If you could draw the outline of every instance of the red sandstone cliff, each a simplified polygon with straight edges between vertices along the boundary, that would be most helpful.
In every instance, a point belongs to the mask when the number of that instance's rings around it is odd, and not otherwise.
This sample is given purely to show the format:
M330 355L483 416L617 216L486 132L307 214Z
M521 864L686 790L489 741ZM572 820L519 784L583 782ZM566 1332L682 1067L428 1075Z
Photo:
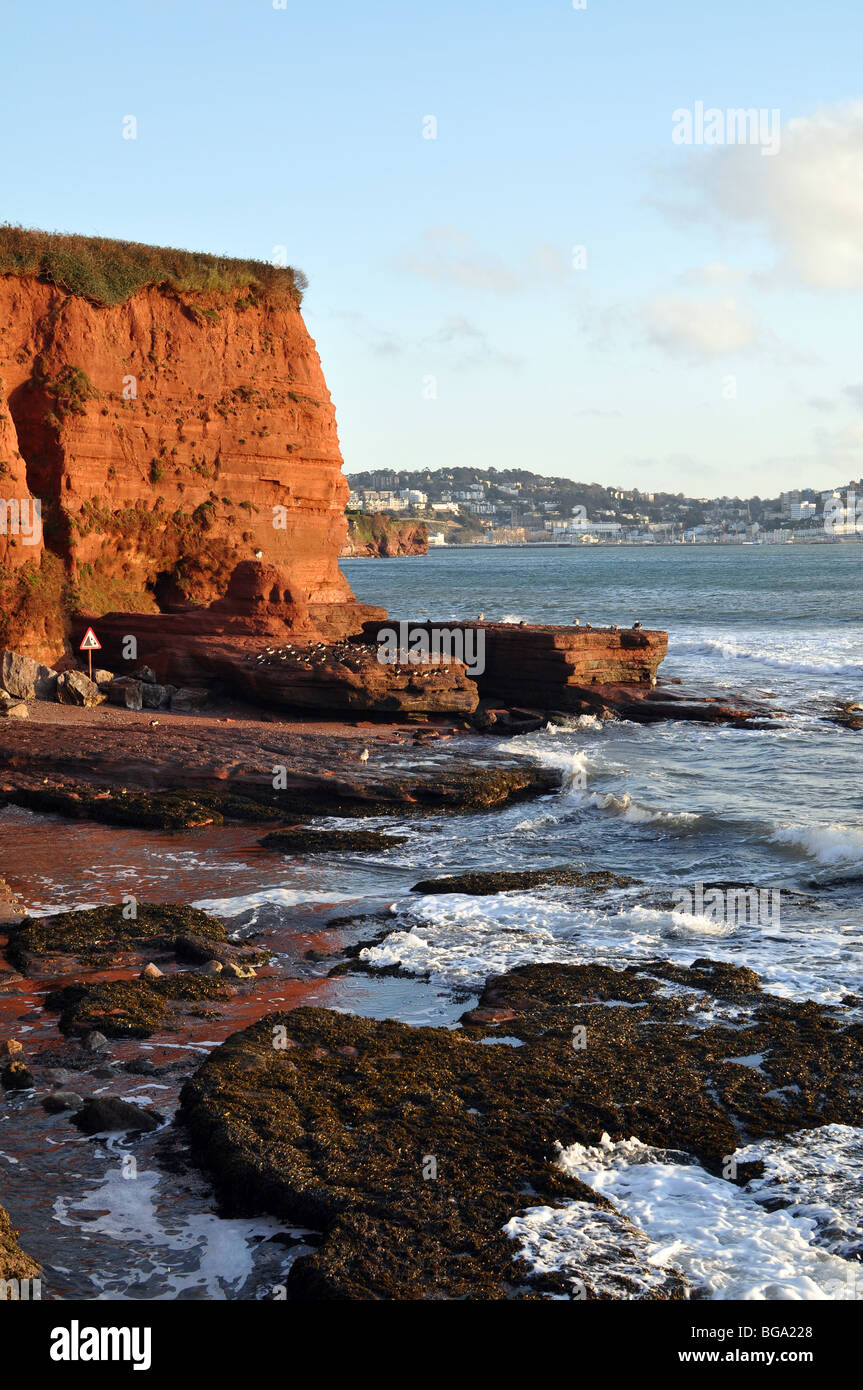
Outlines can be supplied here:
M346 557L385 558L400 556L427 554L429 548L428 531L425 523L383 514L371 516L349 512L347 536L341 554Z
M346 531L346 494L334 412L314 343L294 299L247 290L193 294L165 285L145 287L120 304L103 306L32 275L0 274L0 498L19 501L41 498L45 554L8 526L0 537L0 566L6 588L6 626L0 642L45 659L62 651L62 606L84 612L173 610L187 602L207 603L223 594L233 567L257 555L285 571L296 598L309 605L340 603L353 597L337 566Z

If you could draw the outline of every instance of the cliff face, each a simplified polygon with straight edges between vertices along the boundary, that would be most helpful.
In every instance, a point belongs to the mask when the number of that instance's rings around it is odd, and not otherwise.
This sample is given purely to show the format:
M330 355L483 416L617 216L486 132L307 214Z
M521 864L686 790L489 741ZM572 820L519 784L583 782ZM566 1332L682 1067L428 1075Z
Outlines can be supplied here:
M7 622L2 642L45 659L62 649L62 606L94 615L110 610L164 612L221 597L236 563L255 558L280 566L298 600L314 606L345 602L353 597L337 566L346 531L344 512L347 495L333 409L318 355L295 301L251 289L190 292L164 285L142 288L120 304L101 305L28 274L0 274L0 498L19 505L41 500L43 540L32 545L9 518L0 539Z
M348 530L342 554L346 557L367 557L380 558L398 556L426 554L429 546L427 526L423 523L382 514L371 516L351 512L348 519Z

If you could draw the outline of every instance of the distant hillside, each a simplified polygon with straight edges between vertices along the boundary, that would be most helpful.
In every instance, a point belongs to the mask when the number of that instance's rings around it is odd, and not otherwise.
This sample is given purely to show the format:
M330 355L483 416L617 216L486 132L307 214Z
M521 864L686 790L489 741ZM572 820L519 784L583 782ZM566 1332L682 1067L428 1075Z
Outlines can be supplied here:
M411 501L406 508L412 516L431 515L433 506L451 505L453 517L457 508L463 519L481 519L485 526L541 529L547 521L571 518L574 509L583 507L590 520L667 527L682 531L706 525L737 527L757 525L768 526L783 518L800 522L800 515L792 516L792 506L802 503L821 510L823 489L802 489L776 497L691 497L684 494L616 487L535 473L524 469L458 467L393 472L382 470L350 474L348 479L353 495L363 501L364 510L387 509L388 498L411 492L424 495L425 502ZM863 483L841 483L837 488L863 487ZM448 514L439 510L433 514L443 520Z

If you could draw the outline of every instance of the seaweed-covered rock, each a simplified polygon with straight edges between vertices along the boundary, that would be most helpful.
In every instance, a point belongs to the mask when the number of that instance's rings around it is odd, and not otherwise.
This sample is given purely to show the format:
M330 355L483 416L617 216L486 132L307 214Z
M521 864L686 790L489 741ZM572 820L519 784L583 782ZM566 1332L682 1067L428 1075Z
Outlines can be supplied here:
M148 1037L168 1023L170 1001L190 1003L229 997L228 988L213 978L196 973L180 973L157 980L117 980L88 985L77 983L49 993L45 1003L48 1009L60 1013L60 1030L67 1035L86 1036L96 1028L109 1037Z
M41 1272L38 1263L22 1251L17 1239L18 1233L13 1227L7 1211L0 1205L0 1280L9 1281L15 1280L22 1281L37 1278Z
M20 1091L32 1089L35 1085L34 1076L24 1062L16 1059L9 1062L0 1074L0 1085L7 1091Z
M476 871L421 881L414 885L411 891L426 894L458 893L472 895L491 895L503 892L550 886L558 886L600 890L631 885L635 880L606 871L581 871L563 867L550 867L541 869L509 871Z
M783 1000L763 993L744 968L737 971L736 1004L728 1006L735 967L704 960L673 982L652 967L530 965L490 980L463 1030L421 1028L307 1008L272 1015L228 1039L184 1086L180 1105L197 1160L210 1172L229 1211L264 1211L323 1232L320 1246L294 1263L287 1282L293 1299L384 1299L533 1297L572 1292L563 1276L529 1272L502 1228L529 1205L583 1202L585 1218L611 1205L559 1169L556 1146L636 1137L649 1146L688 1155L719 1175L744 1134L756 1139L832 1123L860 1125L863 1032L825 1007ZM577 1273L591 1298L678 1298L691 1292L671 1267L660 1290L646 1294L635 1242L622 1242L635 1253L624 1277L615 1282L593 1248ZM618 1228L609 1247L621 1245Z
M134 917L126 917L128 907L111 905L35 918L26 917L8 925L7 959L22 972L48 973L70 963L116 964L159 946L176 956L184 940L202 938L214 943L225 943L226 937L224 926L205 912L180 904L159 904L137 903Z
M312 854L343 851L365 853L384 851L405 842L408 837L372 831L335 829L331 830L319 830L301 826L295 826L269 833L258 841L263 847L287 853Z
M562 1277L531 1275L502 1229L509 1218L530 1203L580 1200L592 1209L612 1210L608 1202L549 1162L555 1138L573 1133L565 1111L575 1069L572 1051L545 1060L540 1079L533 1050L483 1046L447 1029L419 1029L310 1008L271 1016L227 1041L184 1088L181 1108L198 1157L215 1177L222 1200L234 1211L266 1210L327 1232L321 1249L295 1263L289 1279L290 1297L302 1299L400 1299L528 1297L568 1290ZM671 1271L657 1297L683 1297L685 1282ZM630 1278L620 1284L623 1296L639 1297L639 1271L634 1262Z
M133 791L79 783L17 788L7 794L6 800L37 812L58 814L78 819L90 819L111 825L172 830L222 824L225 819L262 823L283 819L284 812L263 802L231 792L205 792L177 789L165 792Z

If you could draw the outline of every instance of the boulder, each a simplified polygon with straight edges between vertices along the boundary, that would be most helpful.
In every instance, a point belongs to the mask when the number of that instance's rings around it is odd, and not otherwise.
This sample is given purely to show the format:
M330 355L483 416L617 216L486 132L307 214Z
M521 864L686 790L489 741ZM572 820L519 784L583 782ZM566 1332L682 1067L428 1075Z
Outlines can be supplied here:
M91 1135L103 1132L149 1131L157 1128L164 1118L157 1112L143 1109L118 1097L105 1096L87 1099L73 1118L73 1123L86 1134Z
M5 649L0 652L0 687L14 697L24 700L40 699L45 700L52 700L55 696L58 674L53 670L13 651Z
M64 1111L80 1109L84 1103L83 1097L72 1091L56 1090L43 1098L42 1107L49 1113L60 1113Z
M27 704L22 701L15 702L13 701L7 702L0 703L0 718L20 719L29 719L29 710Z
M8 1039L0 1042L0 1058L6 1059L18 1056L23 1052L23 1045L16 1039Z
M114 680L114 673L105 669L98 668L94 670L92 678L96 684L100 686L108 684Z
M34 1088L35 1080L32 1074L25 1064L19 1060L11 1060L0 1075L0 1085L7 1091L26 1090Z
M132 672L132 678L147 684L155 684L157 680L156 674L152 667L144 665Z
M141 682L131 677L117 677L104 688L110 703L133 710L141 710L143 706L143 688Z
M69 671L59 675L56 685L56 697L59 703L84 707L92 707L104 703L105 697L100 691L98 685L81 672Z
M223 973L227 976L241 980L256 978L256 970L251 966L245 966L232 961L226 961L223 966Z
M206 690L189 688L182 688L172 693L170 706L172 711L178 713L194 713L205 707L209 699L209 695Z
M163 709L169 706L175 688L169 685L165 685L154 682L146 682L141 677L143 707L151 709Z

